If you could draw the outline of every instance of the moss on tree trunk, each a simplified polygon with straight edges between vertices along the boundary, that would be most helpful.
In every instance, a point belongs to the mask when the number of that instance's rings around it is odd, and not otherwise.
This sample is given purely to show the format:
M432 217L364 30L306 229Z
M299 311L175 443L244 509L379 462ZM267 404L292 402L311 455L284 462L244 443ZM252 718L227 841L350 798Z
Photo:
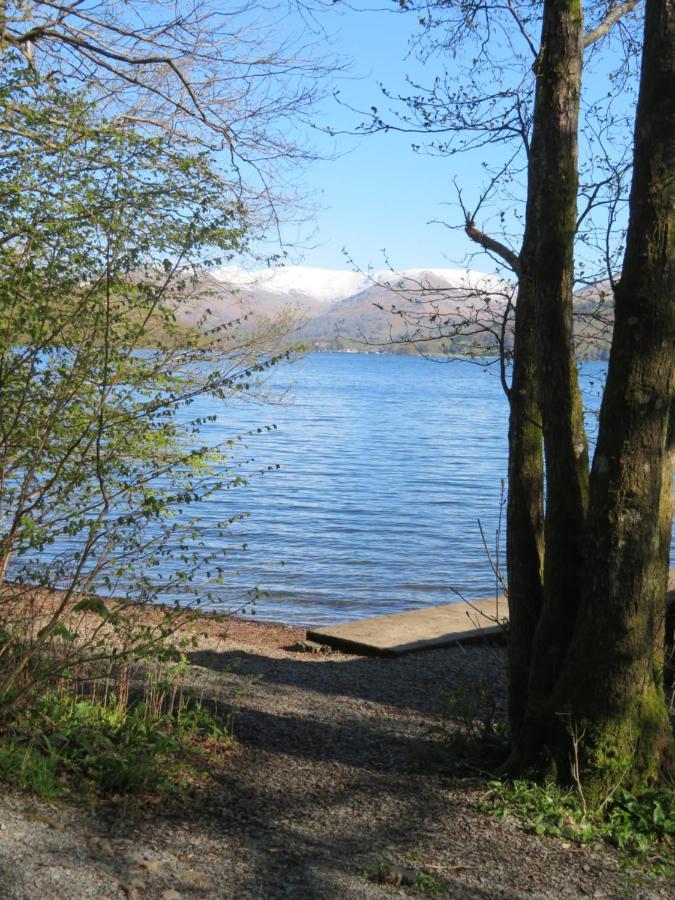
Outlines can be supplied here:
M671 523L671 410L675 363L675 5L675 0L647 0L645 41L635 135L634 171L630 202L630 218L622 276L616 291L616 319L607 382L602 405L598 443L591 475L587 565L583 601L567 663L553 694L549 712L566 714L581 740L582 778L592 799L598 799L618 781L637 783L655 779L671 762L672 738L663 689L663 641ZM569 747L561 736L557 747L561 758Z
M512 742L511 768L555 769L562 780L577 778L590 803L599 803L620 783L634 785L657 779L672 760L672 739L663 687L663 644L671 512L671 408L675 365L674 207L675 203L675 0L647 0L644 54L637 117L629 227L622 277L616 292L615 327L594 466L588 482L587 452L572 344L573 243L576 213L577 122L583 34L578 0L546 0L529 171L527 220L520 265L522 306L517 319L514 387L520 376L529 391L512 397L510 448L509 552L523 555L508 562L518 590L509 600L514 629L510 659ZM546 505L543 582L533 579L527 597L523 575L537 555L525 541L528 526L533 534L535 483L531 478L539 444L532 409L541 414L546 460ZM523 516L526 485L530 491L530 518Z
M514 378L511 400L509 498L510 712L514 762L522 757L521 731L527 708L553 684L571 632L580 590L583 529L586 509L588 456L572 341L572 311L577 191L577 131L583 48L583 18L579 0L547 0L544 8L541 49L535 68L537 78L534 125L529 158L526 222L520 258L519 294L516 314ZM545 443L547 496L545 526L543 522L543 478L542 435Z

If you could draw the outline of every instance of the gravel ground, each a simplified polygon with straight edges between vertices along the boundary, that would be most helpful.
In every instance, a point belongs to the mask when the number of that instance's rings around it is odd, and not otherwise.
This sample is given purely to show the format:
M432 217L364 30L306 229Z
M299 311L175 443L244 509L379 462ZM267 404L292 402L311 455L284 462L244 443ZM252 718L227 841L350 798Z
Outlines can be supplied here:
M183 898L319 898L323 900L423 896L418 887L372 883L365 875L384 863L406 867L433 877L439 896L462 898L675 897L675 884L664 879L646 881L622 870L618 856L606 848L578 848L525 833L514 820L492 820L477 810L478 788L448 785L432 771L424 754L429 726L438 722L444 694L464 678L474 684L484 678L498 692L503 673L503 650L493 646L456 647L414 654L398 659L365 658L335 653L317 654L286 649L304 636L298 629L237 621L223 642L215 625L206 619L188 678L195 690L241 706L235 729L240 746L203 809L181 812L146 809L128 819L115 812L42 802L14 793L0 794L0 900L73 900L126 898L130 900L179 900Z

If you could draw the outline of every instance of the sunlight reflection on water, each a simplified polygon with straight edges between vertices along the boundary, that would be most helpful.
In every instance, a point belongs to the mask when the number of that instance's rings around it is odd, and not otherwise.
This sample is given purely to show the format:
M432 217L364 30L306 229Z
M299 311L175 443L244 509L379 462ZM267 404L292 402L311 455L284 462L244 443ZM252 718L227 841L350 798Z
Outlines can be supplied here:
M507 404L496 372L462 361L437 363L416 357L345 354L310 354L298 363L276 368L270 383L277 388L292 386L290 399L282 405L220 404L204 400L189 409L192 416L217 412L220 420L208 426L204 436L212 442L258 425L275 423L278 429L255 437L250 446L256 469L279 463L280 469L252 479L246 488L208 499L200 508L208 535L208 522L233 512L249 511L249 518L232 526L232 546L227 548L228 579L218 591L225 602L235 605L256 585L263 593L256 605L258 617L301 624L339 621L455 600L454 589L472 598L494 594L495 584L482 543L478 520L493 551L499 521L501 486L506 473ZM583 382L593 408L598 397L607 365L589 362L583 366Z

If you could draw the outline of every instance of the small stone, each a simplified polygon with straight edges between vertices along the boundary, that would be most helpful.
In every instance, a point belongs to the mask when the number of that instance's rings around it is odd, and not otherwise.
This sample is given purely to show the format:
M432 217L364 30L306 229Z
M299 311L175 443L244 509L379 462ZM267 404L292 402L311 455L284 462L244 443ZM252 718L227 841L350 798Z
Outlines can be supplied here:
M54 830L63 830L63 827L60 821L51 816L39 814L34 814L26 817L31 821L37 822Z
M409 869L403 868L401 871L401 884L404 886L413 886L417 884L418 873L413 869Z
M143 859L138 864L149 872L153 874L159 873L161 866L161 862L154 860L149 860Z
M212 879L203 873L196 870L187 870L179 877L184 886L193 890L200 890L205 891L210 889L213 885Z
M401 886L414 886L417 882L417 873L415 870L402 867L402 866L395 865L385 867L378 875L378 882L396 887Z
M286 649L292 652L297 652L312 653L316 654L321 653L330 652L330 648L328 646L309 640L300 640L288 647Z
M94 838L89 841L89 846L92 851L105 856L115 856L115 851L109 841L101 838Z
M170 889L163 892L161 896L163 900L182 900L180 893L172 889Z

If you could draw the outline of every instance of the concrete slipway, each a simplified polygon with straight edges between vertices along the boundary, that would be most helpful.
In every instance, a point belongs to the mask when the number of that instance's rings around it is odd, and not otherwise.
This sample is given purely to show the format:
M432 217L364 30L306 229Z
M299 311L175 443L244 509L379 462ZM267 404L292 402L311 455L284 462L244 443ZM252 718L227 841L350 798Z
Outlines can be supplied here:
M332 626L307 630L307 639L348 652L372 655L397 656L409 652L462 642L497 636L503 633L508 619L508 607L504 597L469 601L462 601L389 615L382 615Z
M398 656L409 652L498 636L504 633L508 625L508 606L505 597L467 601L462 600L449 604L428 607L396 614L386 615L308 630L306 635L309 640L347 652L368 655ZM667 602L670 609L671 629L675 618L675 567L669 570L668 596Z

